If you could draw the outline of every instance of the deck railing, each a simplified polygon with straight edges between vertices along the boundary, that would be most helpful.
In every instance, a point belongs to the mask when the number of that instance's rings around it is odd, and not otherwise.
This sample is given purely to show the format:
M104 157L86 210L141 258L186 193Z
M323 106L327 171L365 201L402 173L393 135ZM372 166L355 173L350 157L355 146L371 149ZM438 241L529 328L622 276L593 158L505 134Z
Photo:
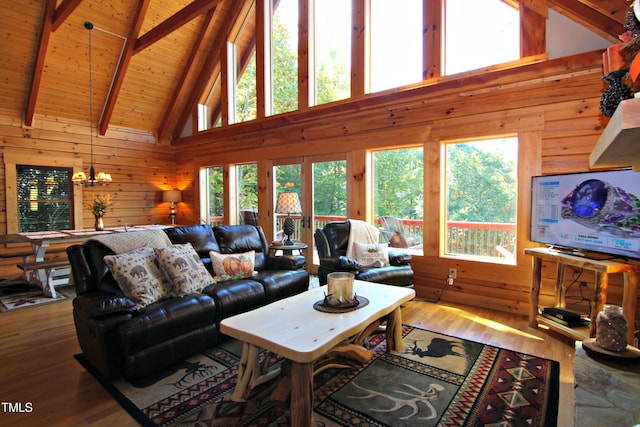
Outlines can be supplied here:
M512 257L516 250L516 225L507 223L465 222L451 221L447 223L447 230L446 253L495 257Z
M510 257L516 252L516 225L509 223L492 223L482 222L448 221L447 226L445 252L451 254L499 257ZM405 235L411 243L411 247L417 249L421 248L423 243L423 221L414 219L402 219ZM315 229L324 227L328 222L346 220L345 216L315 216ZM302 215L291 215L295 222L296 229L292 239L301 240ZM213 217L209 219L212 225L222 224L223 217ZM282 223L287 215L277 215L278 229L282 231ZM375 226L382 226L377 222Z

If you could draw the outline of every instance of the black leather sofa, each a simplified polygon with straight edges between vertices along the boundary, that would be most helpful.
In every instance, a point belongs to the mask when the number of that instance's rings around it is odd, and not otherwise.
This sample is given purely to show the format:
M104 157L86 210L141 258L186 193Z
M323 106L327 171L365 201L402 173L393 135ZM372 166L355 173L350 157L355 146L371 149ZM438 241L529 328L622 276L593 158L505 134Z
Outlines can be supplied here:
M350 221L330 222L322 228L316 230L315 239L320 263L318 271L319 284L324 286L327 282L327 275L332 272L351 272L355 274L355 278L360 280L407 287L413 287L414 275L411 265L412 255L406 252L394 250L389 250L389 265L381 267L364 267L356 260L346 256L350 232Z
M203 289L201 293L163 299L139 309L133 301L124 296L103 260L103 256L115 253L99 241L89 240L83 244L70 246L67 250L77 294L73 302L73 314L78 340L84 356L107 379L121 377L130 380L149 376L197 352L213 346L225 337L219 332L218 323L225 318L307 290L309 285L309 275L305 268L305 258L301 256L270 257L265 236L261 227L250 225L219 226L212 228L207 224L168 228L165 232L173 244L190 242L209 271L211 271L210 250L226 254L255 250L255 273L251 278L229 280L215 283Z

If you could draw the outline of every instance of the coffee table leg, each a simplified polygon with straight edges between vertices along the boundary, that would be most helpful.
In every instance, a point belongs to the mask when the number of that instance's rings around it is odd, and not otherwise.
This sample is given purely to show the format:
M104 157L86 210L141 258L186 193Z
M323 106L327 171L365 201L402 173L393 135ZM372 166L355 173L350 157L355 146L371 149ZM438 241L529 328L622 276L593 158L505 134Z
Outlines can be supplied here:
M404 351L404 345L402 337L402 316L400 307L396 307L388 316L386 330L387 351Z
M290 410L292 427L307 427L312 425L313 413L313 363L306 363L292 362L291 367L291 375L292 379L291 392L291 403Z
M243 343L242 355L239 363L237 381L236 386L231 396L231 400L238 402L246 401L252 389L258 385L268 381L274 378L280 374L281 370L280 368L269 370L261 368L258 362L259 351L259 347L248 343Z

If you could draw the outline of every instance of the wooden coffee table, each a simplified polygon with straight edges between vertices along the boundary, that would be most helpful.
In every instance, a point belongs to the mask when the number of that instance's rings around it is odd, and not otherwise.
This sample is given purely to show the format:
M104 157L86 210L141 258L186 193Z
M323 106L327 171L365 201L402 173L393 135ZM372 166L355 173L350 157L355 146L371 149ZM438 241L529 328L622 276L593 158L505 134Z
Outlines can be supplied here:
M355 280L354 285L355 293L368 299L368 304L356 310L344 313L324 313L313 308L314 303L324 298L327 286L316 288L254 310L225 319L220 324L220 332L243 341L243 351L238 369L238 380L231 398L236 401L246 400L252 388L279 375L279 370L268 371L266 366L259 366L258 355L261 348L280 355L291 361L291 402L290 409L292 426L311 426L313 416L313 386L314 362L346 340L359 344L385 317L387 322L386 332L387 346L390 350L400 351L404 349L402 338L402 322L400 305L414 298L415 293L413 289Z

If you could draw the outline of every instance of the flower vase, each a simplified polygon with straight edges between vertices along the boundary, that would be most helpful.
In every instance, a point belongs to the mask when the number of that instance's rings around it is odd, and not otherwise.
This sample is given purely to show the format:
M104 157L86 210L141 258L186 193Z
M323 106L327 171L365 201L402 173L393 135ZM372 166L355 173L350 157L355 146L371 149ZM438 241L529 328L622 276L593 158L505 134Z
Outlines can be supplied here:
M101 216L95 216L95 230L98 231L102 231L104 230L104 226L103 217Z

